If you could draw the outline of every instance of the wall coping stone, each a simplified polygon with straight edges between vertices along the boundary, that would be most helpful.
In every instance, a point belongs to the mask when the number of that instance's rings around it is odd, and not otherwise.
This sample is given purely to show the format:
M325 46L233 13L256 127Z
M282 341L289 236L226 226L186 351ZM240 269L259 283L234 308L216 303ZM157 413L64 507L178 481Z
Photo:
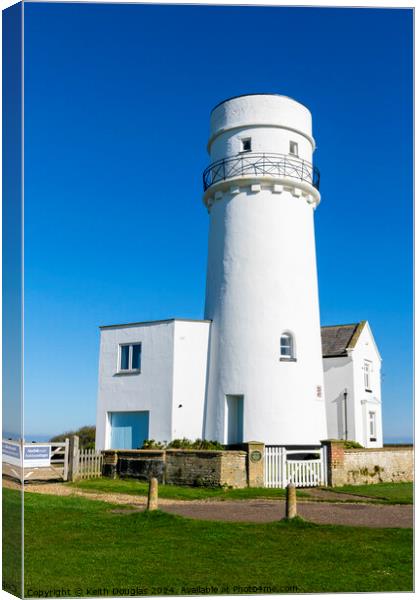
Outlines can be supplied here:
M104 452L114 452L118 454L125 454L144 455L148 455L152 454L158 456L162 456L165 452L165 450L151 449L150 450L146 449L129 449L125 450L123 449L119 449L117 450L107 450Z
M181 449L170 448L166 449L126 449L128 450L120 449L113 450L111 449L103 450L103 454L124 454L145 455L149 455L151 454L159 456L163 455L166 453L183 453L192 454L215 455L231 454L242 455L247 454L247 452L243 450L223 450L189 449Z
M215 450L193 449L167 449L166 452L168 454L174 454L179 453L200 455L209 456L221 456L226 454L243 455L247 454L247 451L235 450Z

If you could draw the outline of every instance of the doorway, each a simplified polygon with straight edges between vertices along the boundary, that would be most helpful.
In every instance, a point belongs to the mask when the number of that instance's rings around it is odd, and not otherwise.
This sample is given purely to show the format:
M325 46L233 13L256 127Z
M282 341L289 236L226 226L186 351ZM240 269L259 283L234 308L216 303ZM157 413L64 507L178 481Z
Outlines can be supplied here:
M226 395L226 421L227 425L226 430L226 444L238 444L243 442L243 417L244 413L243 409L244 399L243 395Z
M126 412L109 412L109 419L111 430L111 440L110 449L136 449L142 447L144 440L148 440L149 434L149 411L128 411Z

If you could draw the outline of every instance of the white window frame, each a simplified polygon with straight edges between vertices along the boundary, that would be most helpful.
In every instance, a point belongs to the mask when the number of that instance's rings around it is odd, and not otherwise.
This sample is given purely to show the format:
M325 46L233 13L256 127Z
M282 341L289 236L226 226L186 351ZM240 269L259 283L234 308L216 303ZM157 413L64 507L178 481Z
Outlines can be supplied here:
M365 391L371 392L372 390L372 365L371 361L367 360L364 360L363 366L363 370L364 382Z
M251 137L247 137L245 138L241 138L241 152L251 152L252 150L252 141ZM245 149L244 146L246 142L249 142L249 149Z
M377 439L377 426L376 411L368 411L368 423L369 437L369 441L376 441Z
M292 333L288 331L283 331L280 337L280 360L295 360L295 342L294 337ZM287 347L291 348L289 354L283 354L282 349ZM286 337L290 340L288 344L283 344L283 338L287 338Z
M137 373L141 372L141 364L142 346L142 342L133 342L129 343L123 343L119 344L118 358L118 362L117 369L119 373ZM140 367L135 369L132 368L133 352L133 346L140 346ZM128 361L129 369L122 369L121 365L122 355L122 347L129 347L129 357Z
M298 157L299 156L299 152L298 143L294 141L290 140L289 145L289 153L290 155Z

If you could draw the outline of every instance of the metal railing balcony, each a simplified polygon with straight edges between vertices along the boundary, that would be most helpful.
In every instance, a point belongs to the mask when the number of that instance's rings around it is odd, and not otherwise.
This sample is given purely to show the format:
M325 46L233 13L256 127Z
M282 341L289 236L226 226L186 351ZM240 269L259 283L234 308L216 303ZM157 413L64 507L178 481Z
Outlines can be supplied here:
M203 179L204 191L214 184L232 178L244 176L268 176L285 178L291 178L311 184L318 190L320 186L320 173L318 169L310 163L302 159L289 155L269 153L246 153L223 159L209 165L205 170L203 174Z

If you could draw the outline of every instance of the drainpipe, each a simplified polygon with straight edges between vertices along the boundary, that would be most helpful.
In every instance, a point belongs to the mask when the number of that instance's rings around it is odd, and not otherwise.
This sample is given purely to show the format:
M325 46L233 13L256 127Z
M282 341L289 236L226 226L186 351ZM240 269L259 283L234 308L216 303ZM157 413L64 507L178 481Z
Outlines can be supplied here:
M343 393L344 401L344 424L345 428L344 432L345 436L344 438L347 442L348 438L348 428L347 409L347 394L348 396L347 388L345 388Z

